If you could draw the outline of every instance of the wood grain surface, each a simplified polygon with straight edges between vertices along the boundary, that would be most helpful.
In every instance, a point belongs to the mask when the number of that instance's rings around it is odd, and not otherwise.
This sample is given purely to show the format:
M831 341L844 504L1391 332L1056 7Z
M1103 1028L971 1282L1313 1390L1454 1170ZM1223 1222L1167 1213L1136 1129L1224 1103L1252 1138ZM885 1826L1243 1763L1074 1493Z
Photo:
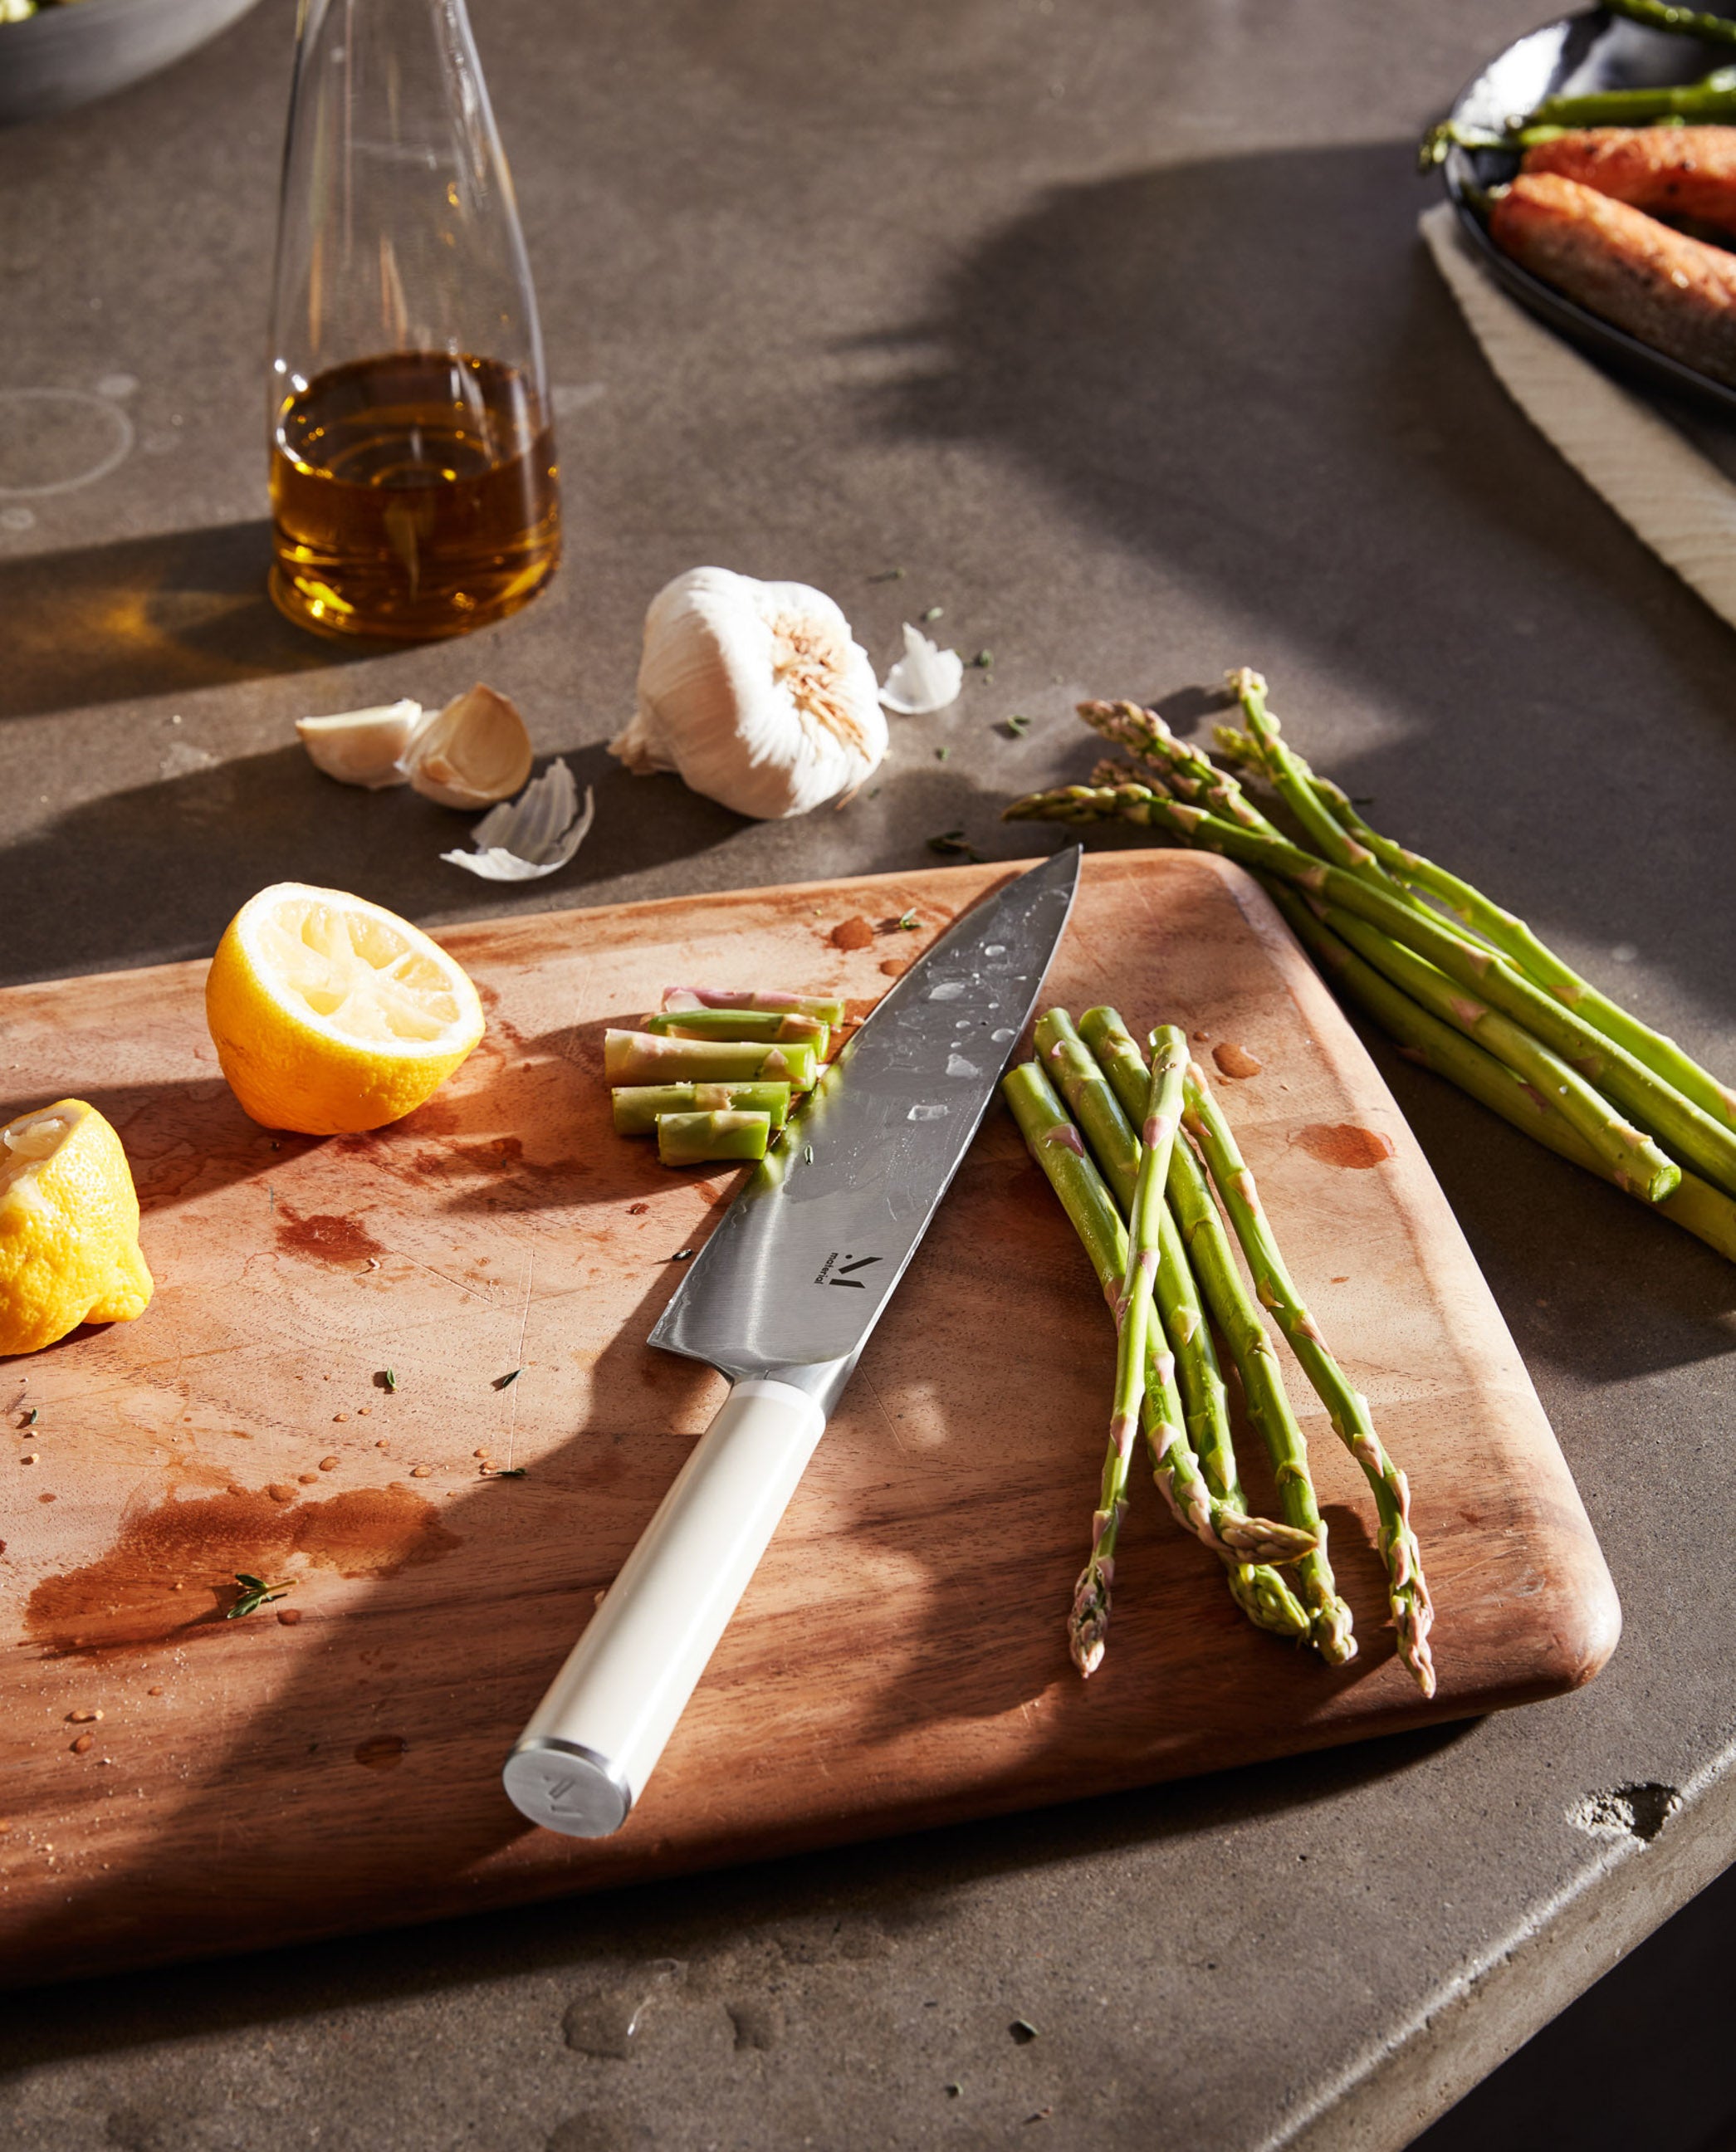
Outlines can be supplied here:
M732 1177L673 1174L610 1130L601 1034L685 982L839 989L861 1014L921 946L1009 870L989 865L501 921L442 936L478 981L490 1020L485 1044L427 1108L371 1137L275 1137L244 1118L215 1068L196 963L30 987L0 993L0 1118L70 1093L109 1114L132 1159L158 1295L145 1317L1 1365L7 1700L0 1738L0 1975L16 1982L393 1923L1086 1795L1544 1698L1588 1680L1613 1648L1620 1617L1601 1552L1520 1358L1444 1200L1371 1062L1251 881L1205 855L1134 850L1092 856L1047 999L1117 1002L1137 1028L1170 1019L1260 1065L1218 1086L1305 1295L1409 1474L1438 1608L1439 1697L1424 1705L1394 1659L1367 1488L1291 1367L1361 1656L1338 1672L1248 1627L1212 1560L1169 1522L1142 1466L1120 1558L1107 1662L1088 1685L1068 1662L1063 1620L1087 1544L1112 1378L1113 1337L1088 1265L1003 1109L992 1113L875 1337L762 1568L637 1811L613 1840L567 1841L526 1825L498 1782L507 1748L724 1393L720 1377L645 1348L645 1334L733 1192ZM226 1622L240 1571L294 1582L282 1606ZM1244 1439L1250 1492L1268 1507L1270 1483Z

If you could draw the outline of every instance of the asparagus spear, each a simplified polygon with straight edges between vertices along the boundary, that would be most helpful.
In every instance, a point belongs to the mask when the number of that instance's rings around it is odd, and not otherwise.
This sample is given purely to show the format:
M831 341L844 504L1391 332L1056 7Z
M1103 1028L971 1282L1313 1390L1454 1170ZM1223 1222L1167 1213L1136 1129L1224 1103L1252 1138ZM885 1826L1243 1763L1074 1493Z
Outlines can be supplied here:
M1549 96L1527 114L1515 117L1503 131L1473 127L1447 119L1428 129L1419 148L1418 168L1425 174L1444 162L1452 146L1517 151L1580 129L1608 125L1639 126L1662 121L1718 123L1736 119L1736 69L1724 67L1693 83Z
M739 1109L767 1114L772 1130L782 1129L789 1117L792 1093L788 1083L722 1082L619 1087L612 1091L613 1125L617 1133L624 1135L654 1135L660 1116L686 1112Z
M1387 1031L1405 1056L1448 1079L1545 1146L1607 1180L1615 1178L1606 1164L1544 1094L1475 1043L1439 1020L1350 949L1287 885L1270 881L1267 890L1291 926L1331 978ZM1736 1200L1693 1175L1685 1172L1676 1192L1653 1207L1730 1260L1736 1261ZM1635 1192L1624 1180L1615 1183L1630 1195Z
M1148 1352L1143 1423L1155 1477L1177 1520L1214 1552L1231 1560L1261 1563L1292 1561L1310 1535L1243 1513L1240 1507L1217 1499L1206 1484L1182 1430L1183 1416L1174 1380L1173 1357L1154 1339ZM1121 1216L1099 1170L1086 1153L1075 1127L1039 1065L1029 1062L1014 1068L1003 1081L1003 1092L1033 1157L1048 1180L1091 1261L1112 1313L1125 1271L1128 1241Z
M830 1040L830 1028L824 1020L798 1012L700 1009L660 1012L642 1019L642 1033L684 1039L767 1043L803 1042L811 1046L817 1056L825 1057Z
M1705 43L1736 43L1736 19L1670 3L1668 0L1603 0L1608 12L1660 30L1686 34Z
M708 1111L678 1112L661 1115L657 1125L659 1160L667 1166L763 1159L766 1155L771 1121L767 1113L724 1109Z
M1223 1378L1180 1234L1167 1201L1161 1215L1157 1298L1175 1363L1186 1430L1211 1495L1231 1511L1245 1514L1247 1507L1236 1460ZM1140 1162L1140 1141L1100 1067L1063 1011L1051 1010L1040 1018L1035 1033L1037 1048L1125 1215L1131 1206ZM1271 1562L1252 1563L1224 1554L1231 1594L1256 1626L1292 1638L1309 1634L1309 1617ZM1289 1560L1307 1551L1307 1539L1284 1526L1268 1524L1276 1561ZM1145 1081L1142 1060L1137 1081ZM1286 1535L1294 1542L1283 1551Z
M1276 836L1281 834L1245 794L1234 776L1216 768L1208 757L1177 738L1157 712L1126 700L1118 702L1086 701L1076 705L1079 716L1095 732L1126 749L1162 775L1165 787L1190 802L1206 807L1246 826Z
M1564 131L1601 125L1641 125L1651 121L1675 118L1715 123L1736 115L1736 68L1723 67L1693 83L1547 96L1525 117L1526 129L1548 124Z
M1279 876L1365 919L1422 955L1482 1000L1515 1018L1577 1067L1647 1130L1726 1190L1736 1193L1736 1137L1627 1051L1546 992L1504 957L1459 934L1436 914L1298 849L1139 785L1069 787L1015 801L1005 812L1007 819L1047 819L1075 822L1119 818L1165 830L1188 842Z
M729 990L706 987L668 987L662 991L662 1005L663 1012L704 1009L725 1009L797 1013L814 1017L831 1026L844 1023L847 1015L843 1000L832 997L800 994L767 989Z
M1327 1551L1327 1535L1309 1472L1306 1440L1288 1402L1278 1361L1256 1307L1243 1282L1201 1167L1187 1145L1177 1144L1172 1152L1168 1191L1194 1270L1239 1372L1250 1414L1272 1460L1287 1523L1314 1536L1315 1546L1295 1565L1295 1581L1309 1613L1313 1642L1328 1664L1343 1665L1357 1653L1350 1609L1338 1595ZM1081 1033L1124 1104L1138 1096L1146 1080L1144 1058L1119 1013L1107 1006L1088 1010L1079 1022Z
M1661 1203L1679 1187L1682 1170L1647 1137L1621 1118L1606 1099L1572 1067L1516 1023L1469 994L1425 960L1358 918L1332 906L1323 906L1321 915L1329 929L1435 1016L1480 1040L1488 1051L1546 1097L1549 1104L1577 1129L1598 1159L1600 1172L1651 1204Z
M1283 740L1280 723L1266 707L1267 684L1260 674L1244 666L1227 674L1227 684L1236 695L1248 723L1249 733L1266 775L1280 797L1296 816L1319 851L1332 864L1385 883L1389 880L1368 848L1342 827L1309 780L1312 774Z
M612 1085L633 1086L677 1082L786 1082L794 1091L811 1089L816 1077L815 1055L810 1044L776 1045L674 1039L652 1033L608 1029L604 1035L605 1079Z
M1677 1042L1650 1027L1601 993L1539 939L1526 923L1445 869L1387 838L1368 825L1342 788L1316 774L1301 756L1287 749L1289 761L1322 808L1368 850L1392 880L1434 898L1483 941L1502 952L1534 981L1643 1063L1716 1121L1736 1128L1736 1094L1688 1055ZM1232 752L1243 753L1246 735L1219 730L1218 738Z
M1272 1312L1327 1412L1334 1430L1362 1467L1374 1495L1379 1520L1378 1545L1388 1571L1389 1598L1400 1656L1425 1698L1434 1694L1435 1677L1428 1637L1434 1614L1411 1520L1408 1478L1384 1449L1373 1422L1367 1399L1347 1378L1296 1289L1251 1174L1202 1070L1193 1063L1186 1075L1185 1124L1201 1153L1248 1262L1258 1300Z
M1155 1339L1153 1316L1159 1236L1170 1155L1180 1117L1187 1056L1185 1034L1172 1026L1153 1034L1154 1061L1143 1122L1140 1160L1129 1210L1128 1252L1116 1308L1118 1348L1108 1454L1104 1471L1100 1505L1093 1518L1091 1552L1078 1581L1069 1624L1069 1650L1083 1676L1089 1677L1103 1659L1111 1606L1113 1549L1124 1509L1124 1488L1145 1396L1148 1351ZM1101 1551L1106 1540L1111 1551L1106 1560Z

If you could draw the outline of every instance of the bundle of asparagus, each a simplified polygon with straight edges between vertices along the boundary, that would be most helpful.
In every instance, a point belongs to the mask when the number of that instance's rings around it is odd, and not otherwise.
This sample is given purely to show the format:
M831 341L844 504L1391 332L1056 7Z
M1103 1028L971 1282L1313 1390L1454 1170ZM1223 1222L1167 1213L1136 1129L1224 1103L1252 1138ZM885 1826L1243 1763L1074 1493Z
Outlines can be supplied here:
M1231 1594L1258 1627L1312 1642L1329 1664L1344 1664L1357 1652L1349 1609L1337 1591L1303 1439L1256 1302L1270 1308L1374 1490L1399 1654L1426 1697L1436 1685L1429 1637L1434 1614L1409 1516L1409 1487L1374 1432L1366 1399L1351 1388L1296 1292L1257 1192L1202 1070L1188 1062L1184 1034L1173 1026L1152 1033L1152 1068L1114 1008L1089 1010L1076 1030L1064 1011L1049 1010L1036 1027L1039 1059L1013 1069L1002 1086L1016 1120L1090 1256L1119 1328L1111 1431L1087 1563L1077 1585L1068 1629L1074 1660L1088 1677L1102 1661L1136 1425L1142 1425L1155 1480L1177 1519L1225 1563ZM1227 1348L1273 1469L1284 1521L1250 1516L1241 1485L1209 1313ZM1252 1295L1242 1277L1212 1192L1214 1183L1255 1282Z
M1138 771L1100 767L1094 784L1028 795L1006 810L1007 817L1079 823L1124 819L1233 859L1254 870L1330 979L1395 1038L1402 1053L1456 1084L1534 1138L1656 1209L1728 1257L1736 1256L1736 1095L1679 1048L1585 981L1518 919L1462 880L1373 830L1341 789L1317 775L1285 739L1259 675L1243 668L1228 676L1247 729L1220 728L1216 737L1226 759L1264 779L1305 834L1308 848L1292 843L1245 794L1236 776L1172 733L1157 713L1129 702L1081 704L1084 722L1137 759Z
M835 998L780 992L666 988L662 1010L645 1018L638 1032L611 1029L605 1033L605 1073L612 1088L614 1126L620 1134L656 1134L661 1162L671 1165L762 1160L775 1134L786 1128L797 1095L813 1089L831 1042L832 1028L845 1021L845 1006Z

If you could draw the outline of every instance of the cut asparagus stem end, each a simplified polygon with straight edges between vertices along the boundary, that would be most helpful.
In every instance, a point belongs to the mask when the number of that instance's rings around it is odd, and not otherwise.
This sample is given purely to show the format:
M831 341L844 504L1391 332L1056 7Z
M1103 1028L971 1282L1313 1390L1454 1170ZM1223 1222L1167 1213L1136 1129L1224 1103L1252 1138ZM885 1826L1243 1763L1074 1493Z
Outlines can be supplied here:
M724 1109L708 1112L682 1112L661 1115L657 1126L659 1160L667 1166L759 1160L764 1158L769 1139L770 1117L765 1113Z

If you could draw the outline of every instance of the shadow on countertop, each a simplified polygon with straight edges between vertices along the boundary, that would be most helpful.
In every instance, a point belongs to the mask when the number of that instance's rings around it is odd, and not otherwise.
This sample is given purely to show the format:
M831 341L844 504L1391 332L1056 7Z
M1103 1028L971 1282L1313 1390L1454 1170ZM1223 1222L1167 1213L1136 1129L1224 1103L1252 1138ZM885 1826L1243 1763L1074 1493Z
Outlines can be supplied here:
M1419 1768L1474 1734L1479 1721L1450 1723L1296 1758L1068 1805L921 1832L828 1850L360 1936L10 1993L0 2036L0 2075L66 2056L124 2050L218 2029L313 2015L348 2004L442 1990L515 1973L723 1953L747 1936L808 1923L896 1934L944 1925L952 1898L980 1878L1077 1862L1148 1843L1222 1830L1248 1818L1315 1808L1354 1788ZM503 1836L530 1829L505 1808Z
M1051 189L944 280L923 318L867 343L905 364L862 398L865 421L892 436L992 449L1040 477L1075 520L1153 562L1181 588L1208 587L1227 627L1218 662L1261 667L1302 751L1320 738L1297 673L1355 678L1385 737L1326 765L1388 830L1495 892L1547 936L1583 938L1607 973L1612 946L1680 980L1708 1007L1723 1009L1736 957L1736 859L1725 828L1736 764L1728 695L1731 633L1535 433L1482 360L1414 230L1432 194L1407 179L1408 150L1386 144L1214 158ZM1141 678L1094 680L1094 693L1160 696L1182 685L1158 619ZM1013 526L1003 543L1026 581L1053 532ZM1100 750L1081 738L1067 772L1080 778ZM1066 657L1089 677L1089 647Z

